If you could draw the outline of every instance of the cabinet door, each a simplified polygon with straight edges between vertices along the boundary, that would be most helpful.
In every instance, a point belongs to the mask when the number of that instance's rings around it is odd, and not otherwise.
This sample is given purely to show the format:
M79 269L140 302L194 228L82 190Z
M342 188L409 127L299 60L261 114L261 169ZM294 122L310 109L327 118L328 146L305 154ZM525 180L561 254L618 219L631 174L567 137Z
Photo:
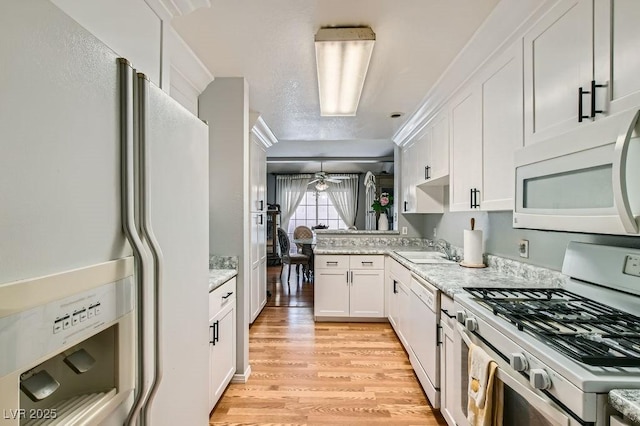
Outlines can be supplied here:
M403 204L401 208L401 212L412 212L415 207L415 204L413 198L413 191L415 190L414 183L414 173L413 168L415 163L412 158L413 152L414 142L411 142L402 148L401 161L402 172L401 173L401 180L403 199Z
M482 103L482 145L483 149L482 156L483 168L481 200L481 210L512 210L515 185L514 151L523 147L522 60L522 49L520 43L516 43L486 69L481 75Z
M432 158L431 148L432 142L432 129L429 125L416 140L415 147L416 167L416 185L428 181L432 176L431 166Z
M449 125L448 116L446 111L441 111L434 120L431 135L431 140L429 152L429 161L431 180L440 179L449 175Z
M349 312L351 317L365 317L380 318L384 317L384 270L351 270L350 282Z
M260 260L260 254L261 231L265 227L259 223L264 221L261 213L252 213L251 216L250 232L251 238L250 255L252 268L256 267Z
M250 323L253 323L259 314L261 309L260 302L260 265L259 263L252 267L251 271L250 284Z
M595 8L594 15L595 30L594 35L595 47L595 82L606 86L602 88L596 88L596 109L603 110L609 115L631 108L640 106L640 64L638 60L638 53L640 49L640 33L637 26L640 21L640 3L636 0L597 0L594 4Z
M267 276L266 263L267 263L266 258L260 261L259 268L259 275L258 298L258 302L261 310L266 305L267 299Z
M210 331L211 335L210 348L210 402L209 406L211 410L220 398L230 381L235 372L236 325L235 310L235 302L228 305L213 318L210 323Z
M349 317L349 292L348 269L316 269L314 280L314 317L320 317L324 316Z
M590 83L593 77L593 0L562 0L547 13L524 37L524 76L525 98L525 144L528 145L572 129L580 125L586 125L590 120L578 122L578 88L590 91ZM590 95L586 93L583 97L583 114L587 115L590 111Z
M408 340L410 321L409 323L410 295L410 288L402 282L398 280L396 287L397 291L398 309L397 324L398 322L398 337L408 352L410 349Z
M453 337L454 330L449 327L446 321L441 321L441 346L440 369L441 378L440 382L441 402L441 413L445 419L448 425L456 425L453 413L456 402L454 392L461 387L455 382L454 371L455 373L453 345L454 344Z
M482 170L482 117L480 89L474 86L465 90L452 102L449 115L450 119L451 152L450 187L450 211L466 211L478 208L473 206L471 190L481 190ZM479 204L482 193L476 196Z

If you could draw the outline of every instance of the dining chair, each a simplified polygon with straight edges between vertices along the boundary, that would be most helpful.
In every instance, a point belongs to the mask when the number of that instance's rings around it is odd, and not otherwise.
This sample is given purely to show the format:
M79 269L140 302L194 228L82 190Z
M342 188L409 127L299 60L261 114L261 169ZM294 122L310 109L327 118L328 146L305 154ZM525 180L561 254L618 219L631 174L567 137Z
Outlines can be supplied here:
M313 232L309 227L305 226L299 226L294 229L293 236L293 240L300 239L312 239L313 237ZM296 243L297 249L298 247L298 252L301 253L303 248L303 244Z
M289 287L291 265L295 265L298 276L303 277L299 270L301 265L305 268L309 268L310 264L310 256L302 253L290 253L290 244L288 234L281 228L277 228L277 235L280 247L282 259L282 263L280 275L282 276L283 268L286 263L288 266L287 283Z

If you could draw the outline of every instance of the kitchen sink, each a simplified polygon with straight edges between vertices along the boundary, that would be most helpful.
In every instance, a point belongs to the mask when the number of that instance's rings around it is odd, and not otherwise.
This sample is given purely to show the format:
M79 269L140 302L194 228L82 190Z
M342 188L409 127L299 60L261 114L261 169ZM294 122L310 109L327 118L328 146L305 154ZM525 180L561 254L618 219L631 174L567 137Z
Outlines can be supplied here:
M448 260L444 254L436 251L396 251L395 253L399 255L409 261L416 264L438 264L455 263L454 261Z

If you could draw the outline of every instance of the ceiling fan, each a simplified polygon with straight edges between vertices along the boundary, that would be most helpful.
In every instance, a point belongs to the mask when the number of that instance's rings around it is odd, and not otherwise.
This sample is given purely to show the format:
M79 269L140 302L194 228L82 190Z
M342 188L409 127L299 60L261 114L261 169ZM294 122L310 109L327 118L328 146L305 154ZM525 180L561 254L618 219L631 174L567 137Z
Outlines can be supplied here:
M322 170L322 161L321 163L321 170L315 173L315 179L309 182L308 185L311 185L315 183L315 189L319 191L324 191L329 188L329 183L338 183L341 181L350 178L347 176L340 176L334 175L330 176Z

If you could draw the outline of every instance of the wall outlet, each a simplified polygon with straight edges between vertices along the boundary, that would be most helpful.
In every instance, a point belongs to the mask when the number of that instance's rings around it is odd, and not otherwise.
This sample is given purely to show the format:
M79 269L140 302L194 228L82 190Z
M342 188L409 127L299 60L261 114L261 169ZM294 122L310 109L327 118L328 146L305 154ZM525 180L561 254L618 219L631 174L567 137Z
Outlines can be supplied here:
M401 234L403 235L407 235L408 233L408 228L406 226L402 226L404 227L401 227Z
M529 256L529 241L523 239L519 241L518 252L519 250L519 256L523 258L528 258Z

